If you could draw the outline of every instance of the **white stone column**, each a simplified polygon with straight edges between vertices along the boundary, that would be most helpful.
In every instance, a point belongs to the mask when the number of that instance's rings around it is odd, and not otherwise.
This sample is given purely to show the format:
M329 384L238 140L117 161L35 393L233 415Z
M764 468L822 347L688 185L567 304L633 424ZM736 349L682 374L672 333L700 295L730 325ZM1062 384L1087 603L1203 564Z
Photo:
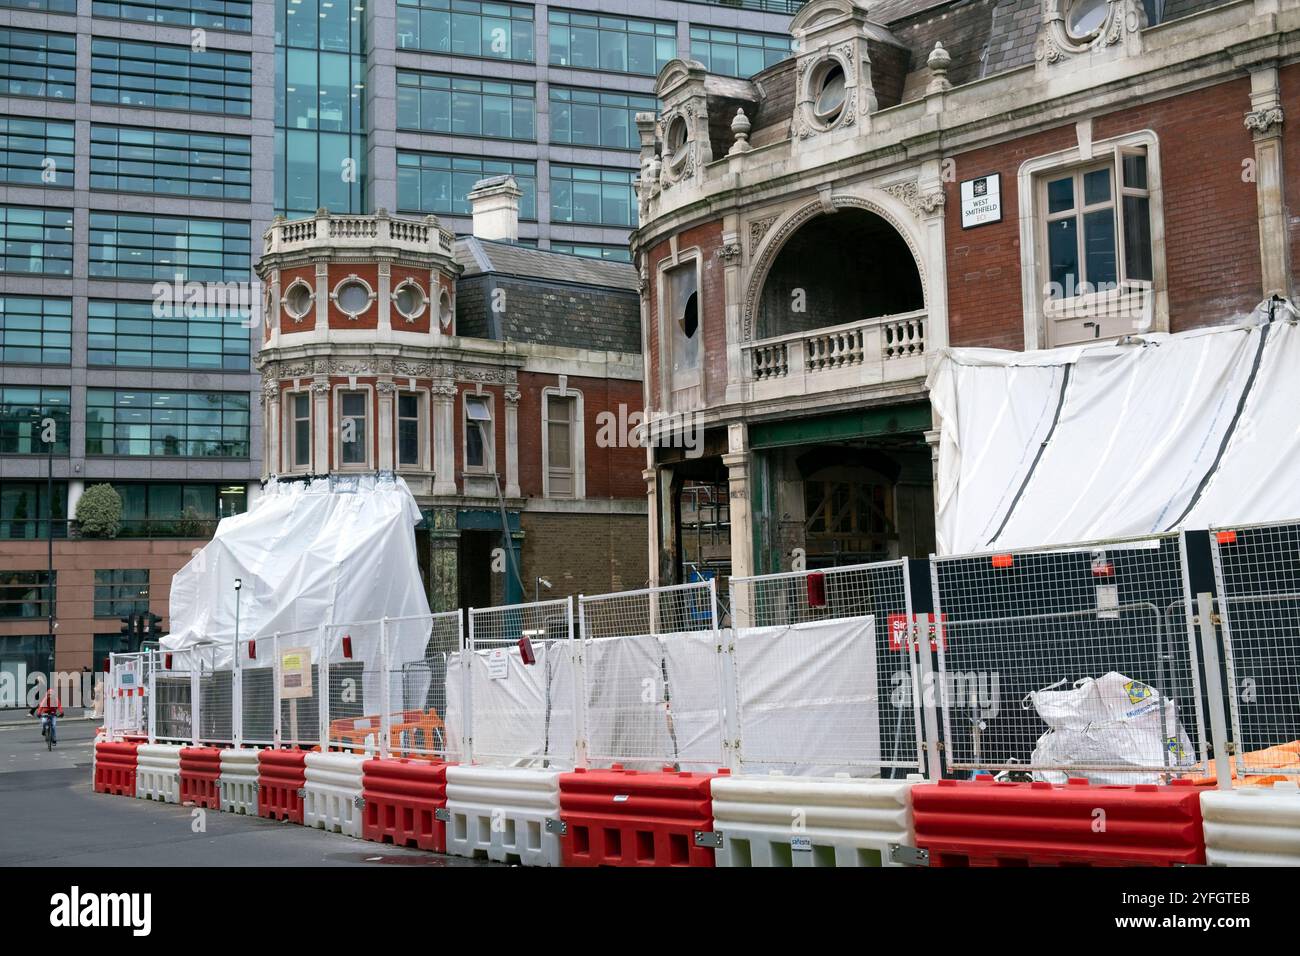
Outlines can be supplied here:
M721 249L718 254L724 266L724 310L727 378L724 391L729 402L742 400L745 375L741 337L741 317L743 290L741 279L741 268L743 253L739 231L739 216L730 215L725 218Z
M641 473L647 487L648 553L648 574L650 587L657 587L660 583L659 569L660 565L659 545L660 513L658 494L657 470L652 463Z
M264 463L264 477L283 473L283 466L281 450L281 405L279 383L273 379L264 384L263 399L265 410L264 420L266 457Z
M331 431L329 426L331 385L327 380L318 380L313 382L310 388L312 397L312 441L311 470L313 474L320 475L327 474L330 469L330 441Z
M434 385L431 391L434 431L434 449L433 466L435 478L431 494L438 496L456 495L454 429L456 399L458 391L454 384Z
M916 212L919 218L922 240L921 252L927 314L925 325L925 351L930 357L949 344L948 325L945 232L945 195L939 160L930 160L923 165L918 183Z
M315 267L315 298L313 302L315 319L314 328L317 333L328 334L329 307L330 303L329 292L329 285L328 262L316 262Z
M1255 175L1263 293L1264 297L1276 294L1290 297L1292 285L1289 254L1289 232L1285 201L1282 143L1283 111L1281 102L1277 67L1269 67L1251 73L1251 109L1245 114L1244 123L1254 138L1255 160Z
M391 291L392 287L391 274L391 262L379 262L378 271L375 306L377 310L377 340L381 342L392 342L392 325L391 318L392 314Z
M395 470L394 427L395 420L394 409L396 386L392 381L379 381L376 387L378 398L378 413L377 431L379 442L378 469L384 471Z
M755 565L753 551L753 521L750 492L750 451L748 446L747 427L743 422L728 425L728 453L723 455L722 462L728 470L731 567L732 578L753 576ZM752 621L749 588L739 588L732 596L732 620L743 624Z
M506 444L505 455L506 465L505 498L520 498L518 447L519 441L518 416L518 404L522 394L512 386L505 389L505 438Z

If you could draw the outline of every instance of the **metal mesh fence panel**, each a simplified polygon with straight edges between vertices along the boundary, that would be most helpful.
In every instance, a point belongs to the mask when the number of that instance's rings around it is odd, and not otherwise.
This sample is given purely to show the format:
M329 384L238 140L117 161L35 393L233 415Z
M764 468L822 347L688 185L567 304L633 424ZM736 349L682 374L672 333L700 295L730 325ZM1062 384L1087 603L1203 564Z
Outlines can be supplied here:
M145 693L148 686L149 663L152 659L150 654L140 653L110 654L110 672L104 686L104 711L107 731L113 739L126 735L142 735L148 732L147 699Z
M947 764L950 769L1021 769L1051 781L1078 774L1100 782L1153 782L1173 773L1191 771L1206 754L1197 648L1189 626L1184 541L1179 534L1149 538L934 559L931 566L939 661L937 693L942 707Z
M863 775L883 768L920 769L922 735L917 660L907 563L898 561L730 579L733 634L731 660L735 675L739 769L747 772L836 773Z
M276 634L276 696L279 702L280 720L280 743L288 746L299 745L313 746L320 743L320 712L321 690L319 656L320 628L294 630Z
M443 760L458 753L458 746L453 745L448 726L448 679L461 680L462 616L460 610L438 614L389 619L387 623L390 646L397 648L419 648L420 656L416 659L394 660L389 665L389 701L394 718L390 728L389 751L396 755L437 757Z
M238 668L237 677L240 687L241 740L245 744L269 746L275 743L276 704L275 697L275 637L264 638L238 641Z
M322 632L328 662L326 667L328 744L330 748L357 753L378 753L381 748L380 736L385 714L385 666L383 656L383 628L380 620L326 626Z
M153 677L154 687L153 705L155 709L153 737L158 741L170 743L190 743L194 737L193 716L193 702L190 655L181 653L164 653L159 655L162 660ZM173 666L169 669L166 665L169 659Z
M1223 639L1234 761L1238 774L1300 774L1300 522L1211 530L1211 544Z
M234 742L233 700L233 673L231 661L221 659L215 647L204 647L195 651L198 673L199 700L198 717L199 722L197 737L200 743L212 743L229 744Z
M717 608L713 581L579 598L586 737L589 763L594 766L618 764L634 769L716 769L724 763L724 694L721 639L717 629Z
M571 768L576 761L578 684L576 679L572 598L560 600L470 610L468 631L469 693L469 731L474 762L498 765Z

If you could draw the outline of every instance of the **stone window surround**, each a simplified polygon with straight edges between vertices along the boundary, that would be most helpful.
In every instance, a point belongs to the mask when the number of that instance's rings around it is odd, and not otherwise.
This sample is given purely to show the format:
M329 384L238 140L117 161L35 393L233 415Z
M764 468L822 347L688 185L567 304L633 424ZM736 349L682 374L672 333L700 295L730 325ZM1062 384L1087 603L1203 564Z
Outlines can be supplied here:
M495 434L497 419L494 394L483 390L480 383L474 388L461 391L462 451L462 466L464 474L474 476L490 476L496 473L497 444ZM469 424L468 409L470 397L482 398L486 400L490 420L484 424L483 430L485 439L484 462L483 466L471 466L468 462L468 432Z
M414 389L399 387L393 394L392 410L393 418L393 462L396 469L403 472L411 472L415 471L432 473L430 431L430 410L429 389L425 388ZM416 396L418 404L418 422L417 429L419 441L418 463L400 463L400 423L402 419L399 410L401 396Z
M657 319L660 356L659 409L672 409L673 376L672 372L673 358L671 323L676 321L667 316L668 273L693 261L696 274L697 316L698 325L697 333L700 343L700 358L698 387L703 388L703 373L706 357L703 345L706 329L705 310L703 306L703 250L697 245L681 249L677 248L677 236L670 237L670 252L657 264Z
M563 496L569 500L581 500L586 498L585 479L586 464L585 457L585 414L584 397L582 391L568 386L566 381L561 381L561 385L544 387L541 392L539 419L541 427L541 467L544 498L552 497L550 486L548 410L548 400L550 396L575 398L574 416L571 440L573 453L574 487L572 496Z
M355 387L351 385L334 387L330 390L335 426L333 430L335 472L363 472L375 470L374 456L375 390L374 385L358 383ZM345 395L361 393L366 396L365 413L365 461L360 463L344 463L342 451L342 400Z
M1117 148L1146 148L1152 253L1152 288L1154 304L1151 332L1166 332L1169 328L1167 289L1168 281L1164 251L1164 220L1159 138L1152 129L1137 130L1097 142L1091 141L1091 120L1082 120L1078 125L1078 144L1063 150L1026 160L1017 172L1021 278L1024 321L1024 347L1026 351L1048 347L1045 312L1041 293L1047 276L1043 225L1045 213L1040 216L1037 186L1049 175L1102 160L1107 152L1113 153Z
M306 474L311 472L313 459L311 444L314 433L313 424L313 406L312 393L309 388L291 388L281 393L281 403L284 437L281 447L285 474ZM307 400L308 443L306 464L300 465L295 464L296 456L295 400L297 396L306 396Z

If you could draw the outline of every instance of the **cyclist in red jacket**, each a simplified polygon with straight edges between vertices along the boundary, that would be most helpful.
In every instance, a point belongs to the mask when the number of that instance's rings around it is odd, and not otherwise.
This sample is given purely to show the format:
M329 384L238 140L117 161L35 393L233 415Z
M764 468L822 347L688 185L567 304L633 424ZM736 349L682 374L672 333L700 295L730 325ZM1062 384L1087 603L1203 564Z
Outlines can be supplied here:
M41 702L33 711L42 721L44 732L48 726L49 739L51 747L57 744L56 719L63 717L63 709L54 688L50 688L46 693Z

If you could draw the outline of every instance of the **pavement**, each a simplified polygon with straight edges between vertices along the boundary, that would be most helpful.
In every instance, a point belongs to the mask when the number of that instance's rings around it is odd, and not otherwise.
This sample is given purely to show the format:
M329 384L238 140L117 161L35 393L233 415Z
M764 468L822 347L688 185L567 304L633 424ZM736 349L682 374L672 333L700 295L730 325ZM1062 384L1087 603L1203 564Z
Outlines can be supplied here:
M450 867L498 865L367 842L298 825L259 818L95 793L92 786L93 737L99 724L96 720L59 721L57 747L47 751L36 720L23 714L24 722L0 725L0 866L164 866L168 867L275 866L292 867L379 866Z

